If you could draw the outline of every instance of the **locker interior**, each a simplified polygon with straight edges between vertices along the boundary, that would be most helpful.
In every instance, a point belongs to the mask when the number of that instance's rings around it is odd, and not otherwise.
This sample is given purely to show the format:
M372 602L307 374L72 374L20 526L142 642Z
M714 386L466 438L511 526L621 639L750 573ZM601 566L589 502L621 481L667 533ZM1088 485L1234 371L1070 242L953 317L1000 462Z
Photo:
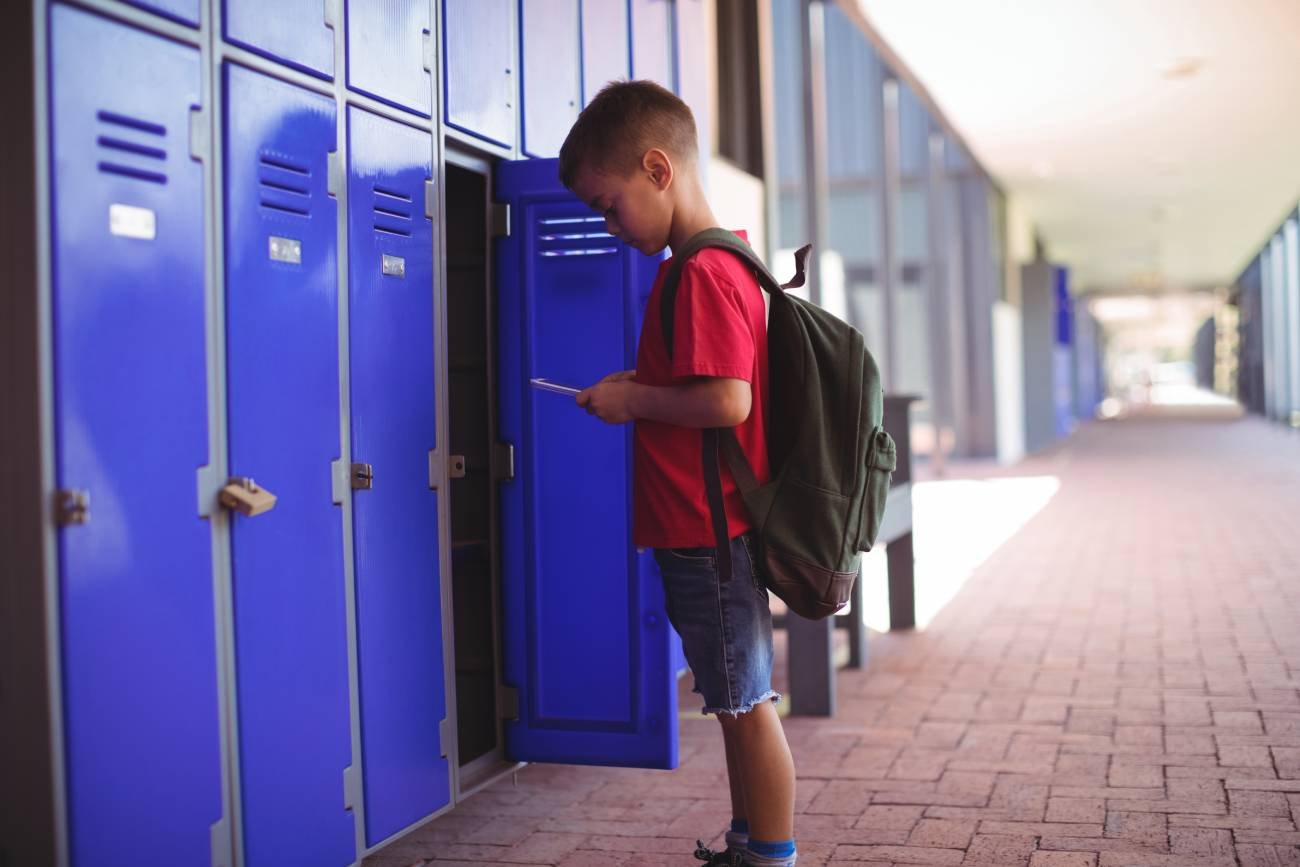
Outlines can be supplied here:
M498 546L500 542L495 514L496 498L492 463L495 420L493 310L488 230L490 170L487 163L448 153L445 171L447 358L451 463L451 544L455 687L457 709L458 763L462 768L460 788L464 791L502 756L498 700L500 651Z

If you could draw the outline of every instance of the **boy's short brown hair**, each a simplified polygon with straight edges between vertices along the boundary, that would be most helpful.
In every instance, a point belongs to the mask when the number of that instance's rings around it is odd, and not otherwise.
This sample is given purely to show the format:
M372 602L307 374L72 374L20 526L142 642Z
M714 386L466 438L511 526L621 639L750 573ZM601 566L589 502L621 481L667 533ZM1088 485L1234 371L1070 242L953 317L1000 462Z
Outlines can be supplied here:
M559 156L559 172L562 183L571 188L580 169L584 166L625 176L634 170L647 150L658 147L674 158L693 161L697 158L697 132L692 110L677 96L657 83L647 80L614 81L606 85L580 114L561 148Z

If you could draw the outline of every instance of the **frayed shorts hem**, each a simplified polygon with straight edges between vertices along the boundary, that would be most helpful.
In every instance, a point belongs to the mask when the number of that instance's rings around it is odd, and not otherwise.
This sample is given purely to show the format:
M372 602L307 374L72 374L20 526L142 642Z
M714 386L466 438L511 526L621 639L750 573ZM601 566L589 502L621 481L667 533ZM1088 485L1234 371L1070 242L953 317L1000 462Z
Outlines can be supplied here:
M735 717L749 712L758 705L766 701L779 702L783 696L775 690L769 690L761 696L737 708L728 708L707 706L701 709L701 713L705 715L712 714L719 715L726 714Z

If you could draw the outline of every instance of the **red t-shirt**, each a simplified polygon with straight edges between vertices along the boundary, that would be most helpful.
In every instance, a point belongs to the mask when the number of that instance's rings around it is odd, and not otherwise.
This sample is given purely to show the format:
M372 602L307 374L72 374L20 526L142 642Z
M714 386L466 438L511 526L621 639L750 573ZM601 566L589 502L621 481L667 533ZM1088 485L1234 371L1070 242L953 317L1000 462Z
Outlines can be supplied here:
M683 266L674 311L674 357L670 367L660 321L660 298L669 260L662 262L646 307L638 348L636 383L654 386L680 385L697 376L735 378L751 383L752 405L750 416L734 430L760 484L770 479L765 430L768 368L766 318L762 291L751 271L733 253L708 247L693 255ZM634 545L651 548L716 546L707 498L702 463L702 430L646 419L634 420ZM723 455L718 455L730 539L753 527L746 513L742 496Z

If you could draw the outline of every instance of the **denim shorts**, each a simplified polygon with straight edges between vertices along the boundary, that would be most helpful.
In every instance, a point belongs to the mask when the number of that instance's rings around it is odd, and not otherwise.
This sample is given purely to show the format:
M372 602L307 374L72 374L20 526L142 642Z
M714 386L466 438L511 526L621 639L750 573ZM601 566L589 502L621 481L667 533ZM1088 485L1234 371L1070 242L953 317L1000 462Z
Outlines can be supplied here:
M767 593L753 562L756 541L751 530L731 540L732 580L719 582L715 547L653 549L663 578L668 618L682 639L685 655L695 679L695 692L704 695L703 713L741 715L765 700L779 701L780 695L771 688L773 649L772 622Z

